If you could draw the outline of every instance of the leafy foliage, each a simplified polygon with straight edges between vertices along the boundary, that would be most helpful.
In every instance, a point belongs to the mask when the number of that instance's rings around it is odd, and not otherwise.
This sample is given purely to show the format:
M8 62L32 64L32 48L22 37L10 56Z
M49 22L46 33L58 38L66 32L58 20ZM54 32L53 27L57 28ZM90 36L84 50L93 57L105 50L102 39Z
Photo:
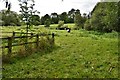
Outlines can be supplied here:
M91 28L92 30L91 25L89 20L87 20L84 25L84 29L87 30L91 30Z
M51 23L53 24L57 24L59 19L58 16L58 14L56 13L51 13Z
M34 17L33 19L33 14L37 13L35 12L39 13L36 9L35 11L33 7L35 6L34 1L35 0L22 0L24 1L20 0L19 0L20 4L19 3L21 10L20 11L22 15L22 20L26 23L27 27L26 26L26 31L28 34L28 31L33 24L33 21Z
M75 20L74 18L75 28L78 29L83 28L84 24L86 20L86 18L81 16L80 10L78 8L75 12Z
M2 18L0 20L1 20L0 24L4 26L20 26L21 25L20 21L20 17L16 12L12 11L5 10L1 10L0 12L0 16L2 16Z
M64 21L59 21L58 24L58 28L62 27L64 25Z
M75 11L75 9L73 8L69 11L68 12L68 22L70 23L74 23Z
M32 15L32 24L36 26L40 25L40 17L37 15Z
M47 14L41 17L41 24L44 25L46 20L49 19L47 20L51 21L51 18L49 14Z
M118 3L118 25L120 25L120 21L119 23L120 19L120 0ZM120 27L118 27L118 31L120 32Z
M51 15L45 14L45 15L41 17L41 23L43 26L45 22L48 18L51 22L51 24L56 24L60 21L64 21L64 23L78 23L78 25L81 24L79 27L81 26L83 29L83 25L86 20L86 13L83 14L84 16L79 15L81 16L79 17L80 16L75 14L80 14L80 10L78 9L76 9L76 10L72 8L71 10L67 12L63 12L60 14L53 12L55 13L51 13ZM75 18L75 16L76 16L76 17Z
M92 13L91 19L87 19L90 20L86 22L90 22L92 30L93 29L94 30L106 32L111 32L113 30L118 31L118 3L116 2L101 2L97 4L93 10ZM86 23L86 25L89 25L89 23Z
M49 19L47 19L44 24L46 28L47 27L51 27L50 26L51 23Z
M67 23L68 16L66 12L64 12L59 15L59 20L64 21L64 23Z

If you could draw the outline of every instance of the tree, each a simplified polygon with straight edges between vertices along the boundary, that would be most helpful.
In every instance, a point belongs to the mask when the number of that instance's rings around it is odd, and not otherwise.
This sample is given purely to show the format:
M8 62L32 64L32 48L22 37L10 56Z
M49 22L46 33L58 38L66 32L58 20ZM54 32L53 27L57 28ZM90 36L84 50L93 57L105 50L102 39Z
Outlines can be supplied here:
M74 23L75 11L76 10L72 8L68 13L68 22L70 23Z
M92 14L90 19L87 19L91 21L91 23L90 23L93 30L95 30L103 32L111 32L113 30L118 31L118 21L119 23L118 18L119 18L118 15L118 3L116 2L103 2L99 3L96 5L91 13Z
M88 30L92 30L90 20L87 20L84 24L84 29L90 31Z
M51 23L53 24L57 24L59 20L58 15L57 13L51 13Z
M20 21L20 17L19 16L16 12L12 11L9 11L9 12L6 10L2 10L1 9L0 14L2 17L1 19L2 23L0 23L4 26L20 26L21 25Z
M32 24L36 26L40 25L40 17L37 15L32 15L32 20L33 18L32 23Z
M80 13L80 10L78 8L75 13L75 20L74 18L75 25L76 27L74 28L78 29L83 28L85 20L84 22L84 20Z
M19 4L21 9L20 11L22 15L22 19L25 23L27 25L26 30L27 34L28 32L30 29L30 28L33 24L32 25L33 19L33 14L37 13L35 12L39 13L36 9L35 11L33 7L35 6L34 1L35 0L17 0L21 3Z
M51 24L51 16L50 18L49 14L47 14L41 17L41 24L44 25L45 25L45 21L50 21Z
M75 14L80 14L81 16L80 10L78 8L75 12Z
M92 25L91 26L94 30L101 31L103 30L103 28L106 25L102 22L102 18L103 18L101 10L100 11L101 13L98 13L93 15L94 17L92 17L91 22ZM102 18L101 18L102 17Z
M40 24L43 25L44 25L44 22L45 20L43 15L40 20Z
M105 7L106 5L106 10L105 11L106 15L103 15L103 19L102 22L105 23L105 27L102 29L105 31L112 31L113 30L118 31L118 3L116 2L112 2L114 3L104 3Z
M51 21L50 23L50 19L47 19L44 24L46 28L47 27L50 27Z
M67 22L68 16L66 12L64 12L59 15L59 20L64 21L66 24Z
M85 13L83 13L83 17L86 18L87 18L87 14Z
M118 25L120 25L120 0L118 3ZM120 32L120 28L119 26L117 31Z

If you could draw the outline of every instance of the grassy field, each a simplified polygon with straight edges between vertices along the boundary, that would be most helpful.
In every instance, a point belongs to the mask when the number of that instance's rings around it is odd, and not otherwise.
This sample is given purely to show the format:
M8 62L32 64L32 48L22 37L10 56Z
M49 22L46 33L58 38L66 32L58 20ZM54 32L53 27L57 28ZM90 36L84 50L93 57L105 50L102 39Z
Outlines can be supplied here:
M45 78L87 78L85 77L92 78L117 78L118 76L118 53L119 55L118 48L118 36L117 32L107 33L101 33L93 31L77 30L72 30L71 33L67 33L67 31L63 30L55 30L52 28L56 26L52 25L48 31L53 32L56 34L55 38L55 42L56 46L52 51L48 52L38 52L34 53L29 56L20 59L15 58L10 64L3 64L3 77L6 78L38 78L36 77ZM69 27L71 27L74 25L72 24L73 25Z

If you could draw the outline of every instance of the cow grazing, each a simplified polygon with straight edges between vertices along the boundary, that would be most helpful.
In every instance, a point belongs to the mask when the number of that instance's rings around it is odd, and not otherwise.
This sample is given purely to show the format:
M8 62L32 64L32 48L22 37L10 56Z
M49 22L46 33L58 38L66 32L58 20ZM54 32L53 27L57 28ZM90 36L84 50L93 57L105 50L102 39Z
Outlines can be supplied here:
M66 28L67 32L70 33L71 29L70 28Z

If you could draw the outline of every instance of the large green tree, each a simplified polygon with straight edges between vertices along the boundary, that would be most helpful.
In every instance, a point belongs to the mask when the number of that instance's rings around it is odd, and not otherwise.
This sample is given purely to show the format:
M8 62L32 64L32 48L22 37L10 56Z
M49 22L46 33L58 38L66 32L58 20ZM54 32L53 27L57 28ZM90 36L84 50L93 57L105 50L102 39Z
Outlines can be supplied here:
M50 21L51 24L51 18L49 14L47 14L41 17L41 24L43 25L47 22L45 21Z
M17 0L21 3L19 4L21 9L20 11L22 16L22 19L26 24L27 25L26 30L27 34L33 24L34 16L32 16L36 14L34 13L41 13L36 10L34 10L35 3L34 0Z
M1 10L0 13L1 17L2 15L1 21L1 25L6 26L20 26L21 25L20 20L20 19L19 15L15 12L13 11Z
M120 0L118 3L118 30L120 33L120 26L119 28L120 22ZM119 35L120 35L120 34L119 33Z
M67 12L64 12L59 15L59 20L64 21L66 23L67 23L68 17L68 16Z
M89 24L91 25L89 29L91 28L91 29L103 32L111 32L113 30L118 31L119 30L118 27L118 21L119 23L118 19L119 21L118 17L119 19L118 14L118 8L119 10L118 6L118 2L99 2L95 7L92 12L92 15L90 19L87 20L90 20L86 22L91 22ZM88 23L84 24L87 25L87 24ZM89 26L84 26L87 27Z
M74 23L75 11L75 9L73 8L69 11L68 12L68 17L69 23Z
M33 18L32 23L32 24L36 26L40 25L40 19L39 15L32 15L32 20Z
M55 13L51 13L51 23L53 24L57 24L59 20L58 14L54 12Z
M107 30L116 30L117 31L118 30L118 25L117 24L118 24L118 5L117 5L118 3L117 2L113 2L112 3L110 2L110 3L104 3L105 6L106 8L105 12L106 12L106 15L104 16L104 18L103 18L103 23L105 23L105 27L103 28L103 30L106 30L107 29ZM105 29L104 29L105 28Z
M78 8L75 12L75 19L74 17L75 28L78 29L83 28L85 20L81 15L80 10Z

